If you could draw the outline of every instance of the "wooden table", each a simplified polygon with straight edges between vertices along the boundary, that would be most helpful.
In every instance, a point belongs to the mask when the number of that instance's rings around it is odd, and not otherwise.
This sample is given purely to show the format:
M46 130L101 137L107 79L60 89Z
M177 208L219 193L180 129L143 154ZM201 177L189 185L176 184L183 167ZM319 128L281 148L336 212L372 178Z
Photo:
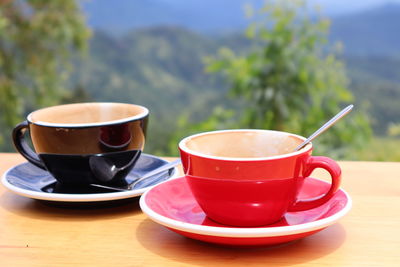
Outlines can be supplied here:
M245 266L249 265L274 266L400 266L400 163L378 162L339 162L343 170L343 181L342 186L353 198L353 209L339 222L316 234L293 243L270 248L253 248L249 249L229 248L200 242L183 237L153 222L141 212L137 200L117 207L84 209L59 208L47 205L42 202L17 195L0 186L0 266L157 266ZM0 173L25 160L18 154L0 154Z

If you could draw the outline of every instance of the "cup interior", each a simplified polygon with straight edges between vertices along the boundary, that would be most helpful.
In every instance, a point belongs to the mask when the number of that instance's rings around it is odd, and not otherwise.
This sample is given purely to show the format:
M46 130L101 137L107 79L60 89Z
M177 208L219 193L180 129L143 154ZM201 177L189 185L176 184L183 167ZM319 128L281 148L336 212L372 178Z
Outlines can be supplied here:
M144 117L148 114L148 110L144 107L137 105L121 103L78 103L76 104L69 104L50 107L41 109L33 112L28 116L28 120L36 124L64 124L69 125L78 124L98 124L128 120Z
M301 144L305 139L299 136L283 132L264 130L227 130L225 131L219 131L204 133L188 137L182 140L179 145L181 149L189 153L203 156L207 156L229 158L250 158L271 157L285 154L292 153L297 146Z

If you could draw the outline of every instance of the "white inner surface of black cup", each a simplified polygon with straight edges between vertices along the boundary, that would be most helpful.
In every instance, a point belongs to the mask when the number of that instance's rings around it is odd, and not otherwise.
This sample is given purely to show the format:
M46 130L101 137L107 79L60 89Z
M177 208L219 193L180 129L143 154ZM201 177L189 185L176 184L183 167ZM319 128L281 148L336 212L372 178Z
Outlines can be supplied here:
M45 108L35 111L28 115L28 120L36 124L54 126L60 125L77 126L98 125L112 123L117 123L141 118L149 114L147 108L138 105L119 103L79 103L77 104L69 104L56 106Z

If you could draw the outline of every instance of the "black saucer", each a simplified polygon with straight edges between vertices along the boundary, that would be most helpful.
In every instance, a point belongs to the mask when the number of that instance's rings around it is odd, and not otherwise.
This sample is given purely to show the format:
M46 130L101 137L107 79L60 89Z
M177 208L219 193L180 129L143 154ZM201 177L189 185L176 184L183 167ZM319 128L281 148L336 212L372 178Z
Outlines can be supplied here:
M127 191L120 192L88 186L82 187L70 187L64 186L56 182L55 178L51 176L48 172L41 169L27 162L15 166L11 168L3 175L2 180L3 185L10 190L20 195L35 199L60 202L99 202L119 200L131 198L139 196L149 188L172 177L177 173L176 168L170 171L166 171L143 181L137 184L134 189ZM148 172L167 163L167 161L155 156L147 154L142 154L135 166L130 172L126 178L126 182L129 183Z

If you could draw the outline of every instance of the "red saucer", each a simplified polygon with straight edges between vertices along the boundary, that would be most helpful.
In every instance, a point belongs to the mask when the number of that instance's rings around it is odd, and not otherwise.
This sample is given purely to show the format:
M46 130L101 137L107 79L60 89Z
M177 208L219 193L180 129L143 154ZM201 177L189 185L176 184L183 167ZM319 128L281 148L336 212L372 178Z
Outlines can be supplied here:
M227 245L242 246L270 245L288 242L308 236L317 232L336 222L350 210L351 206L351 199L347 193L340 189L328 202L317 208L305 211L297 212L288 212L279 222L269 225L261 227L235 227L223 225L208 219L195 200L184 177L174 179L164 182L154 187L142 195L140 202L141 209L154 221L178 233L187 237L203 241ZM299 198L309 198L318 196L327 191L330 185L326 182L313 178L305 179L305 181Z

